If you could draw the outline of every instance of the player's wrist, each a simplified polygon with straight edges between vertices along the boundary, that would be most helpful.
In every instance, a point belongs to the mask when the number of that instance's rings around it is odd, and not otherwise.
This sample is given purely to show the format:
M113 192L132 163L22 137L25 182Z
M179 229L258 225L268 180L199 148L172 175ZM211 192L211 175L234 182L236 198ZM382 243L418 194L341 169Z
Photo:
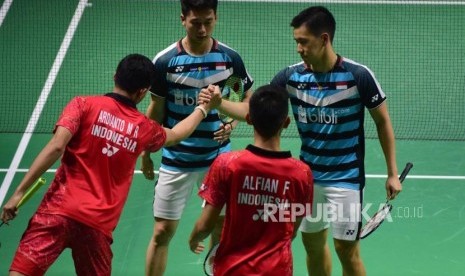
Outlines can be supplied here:
M196 110L200 110L203 116L203 118L206 118L208 114L208 110L202 105L199 105L194 108Z

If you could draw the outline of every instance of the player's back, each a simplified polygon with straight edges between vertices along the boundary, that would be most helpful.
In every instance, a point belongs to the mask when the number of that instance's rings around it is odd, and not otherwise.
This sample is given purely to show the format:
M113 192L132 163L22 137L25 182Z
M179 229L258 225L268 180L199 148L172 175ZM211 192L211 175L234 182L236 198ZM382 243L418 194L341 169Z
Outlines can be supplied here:
M291 243L294 230L295 213L291 211L297 204L302 212L297 216L302 216L306 205L309 212L312 195L312 177L309 167L302 162L292 158L290 152L276 152L268 151L249 145L246 150L225 154L220 157L225 169L226 190L227 196L225 223L220 244L215 262L215 271L220 275L292 275L292 262Z
M147 118L137 110L135 104L126 98L114 93L103 96L76 97L67 105L56 125L67 129L74 135L67 146L54 180L44 201L39 208L40 212L60 214L70 217L92 227L100 229L110 236L117 223L127 196L132 179L137 158L142 150L156 151L162 147L166 139L166 135L162 127Z

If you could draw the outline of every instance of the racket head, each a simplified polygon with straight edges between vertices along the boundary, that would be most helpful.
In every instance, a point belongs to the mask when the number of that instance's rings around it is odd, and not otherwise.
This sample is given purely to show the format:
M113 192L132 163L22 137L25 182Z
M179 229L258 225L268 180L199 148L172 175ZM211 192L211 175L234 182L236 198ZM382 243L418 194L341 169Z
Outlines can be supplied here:
M242 79L240 77L233 74L226 79L222 87L221 92L222 98L231 102L242 102L244 98L244 87ZM218 112L219 118L223 124L228 124L233 123L234 119L227 115L220 112Z
M365 238L375 231L382 223L386 218L387 216L391 211L393 207L389 202L386 202L366 223L362 228L360 234L360 239L364 239Z
M214 259L216 255L217 250L219 246L219 244L217 244L211 248L207 254L204 261L203 266L205 274L205 275L209 276L213 276L214 263Z
M359 239L364 239L372 233L380 226L387 216L391 211L393 207L389 202L389 199L366 223L362 228L359 237L361 238ZM399 180L402 184L405 179L407 175L413 167L413 163L409 162L405 165L405 166L400 176L399 175Z

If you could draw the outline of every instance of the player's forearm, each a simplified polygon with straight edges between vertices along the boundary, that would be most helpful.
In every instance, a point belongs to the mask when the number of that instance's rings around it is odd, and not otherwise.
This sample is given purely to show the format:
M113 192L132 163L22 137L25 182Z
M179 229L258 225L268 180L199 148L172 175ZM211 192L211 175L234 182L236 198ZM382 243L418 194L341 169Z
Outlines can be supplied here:
M219 217L222 208L215 207L207 202L204 207L201 214L199 219L197 220L195 224L189 240L190 244L194 244L198 242L202 241L211 234Z
M248 102L231 102L226 100L222 100L221 104L218 107L218 109L221 113L226 114L232 118L236 119L234 120L244 121L247 114L249 110L249 106Z
M165 143L165 146L173 145L178 143L190 136L194 131L203 119L205 114L203 112L200 108L196 108L190 115L180 122L175 125L172 129L165 128L167 135L167 139ZM208 108L202 105L206 113L210 112Z
M398 174L396 162L395 139L394 132L390 120L385 120L377 125L377 131L379 140L385 159L387 168L387 172L388 176L397 176Z
M192 232L190 236L189 243L197 243L202 241L210 235L214 228L214 223L210 224L204 222L200 220L198 221L197 221Z
M200 231L195 229L192 233L190 237L189 242L191 244L195 244L201 242L210 235L211 231L210 232L206 231Z
M19 194L23 194L34 182L37 179L48 169L61 157L65 150L67 143L70 139L63 140L66 130L59 128L56 133L48 143L42 150L35 159L32 164L28 171L17 188L15 193ZM69 132L69 138L71 135Z

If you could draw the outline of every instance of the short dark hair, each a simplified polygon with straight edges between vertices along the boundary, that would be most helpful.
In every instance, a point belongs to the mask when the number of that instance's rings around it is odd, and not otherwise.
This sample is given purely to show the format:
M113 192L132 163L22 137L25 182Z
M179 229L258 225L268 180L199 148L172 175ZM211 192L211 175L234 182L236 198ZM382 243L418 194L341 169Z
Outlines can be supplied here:
M288 104L289 97L288 92L282 87L271 85L265 85L260 87L253 93L249 103L249 118L255 130L264 138L269 138L279 133L282 128L283 123L288 116L289 102Z
M217 10L218 0L181 0L181 10L183 15L185 16L192 10L209 9L213 9L215 14Z
M153 83L155 79L155 67L151 60L145 56L138 54L130 54L122 59L119 63L117 67L114 79L116 85L125 91L130 94L134 94L139 90L145 88L149 88Z
M305 24L306 28L314 35L318 36L325 32L329 34L330 40L332 42L334 38L336 28L336 24L335 19L331 12L326 8L322 6L312 6L302 11L296 16L292 20L290 25L294 28L298 28Z

